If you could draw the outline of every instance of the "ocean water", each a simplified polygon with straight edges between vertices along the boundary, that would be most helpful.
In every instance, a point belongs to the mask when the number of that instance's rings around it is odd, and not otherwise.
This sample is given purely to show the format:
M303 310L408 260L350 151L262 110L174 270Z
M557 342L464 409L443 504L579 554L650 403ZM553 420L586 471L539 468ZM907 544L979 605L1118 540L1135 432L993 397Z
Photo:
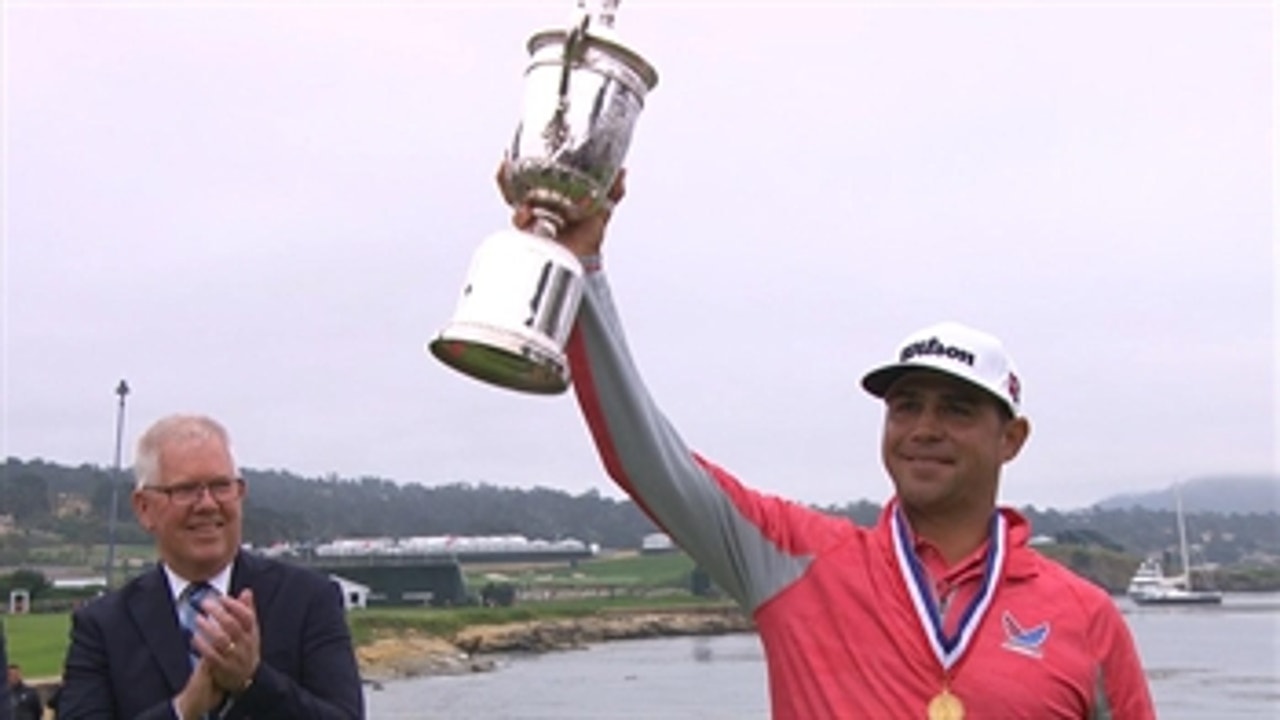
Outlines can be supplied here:
M1229 594L1221 607L1139 608L1123 600L1120 605L1135 637L1148 675L1159 716L1162 720L1201 720L1239 718L1280 718L1280 594Z
M763 655L755 635L720 636L607 642L581 650L505 659L494 672L459 676L415 678L387 683L366 693L369 718L373 720L427 719L522 720L576 719L648 719L683 720L768 718L768 703ZM1236 718L1280 718L1280 594L1244 595L1229 595L1220 608L1139 608L1124 600L1117 601L1133 631L1149 677L1159 716L1162 720L1214 720Z

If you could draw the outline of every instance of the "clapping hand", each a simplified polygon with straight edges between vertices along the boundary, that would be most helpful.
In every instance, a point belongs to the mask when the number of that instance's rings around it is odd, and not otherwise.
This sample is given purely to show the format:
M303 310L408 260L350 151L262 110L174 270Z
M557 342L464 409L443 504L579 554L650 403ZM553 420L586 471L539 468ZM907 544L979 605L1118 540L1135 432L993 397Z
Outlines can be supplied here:
M222 691L236 696L248 689L260 663L261 643L251 589L245 589L236 597L226 596L215 599L206 599L202 606L204 613L197 621L200 630L194 642L202 657L202 662L207 662L215 684Z

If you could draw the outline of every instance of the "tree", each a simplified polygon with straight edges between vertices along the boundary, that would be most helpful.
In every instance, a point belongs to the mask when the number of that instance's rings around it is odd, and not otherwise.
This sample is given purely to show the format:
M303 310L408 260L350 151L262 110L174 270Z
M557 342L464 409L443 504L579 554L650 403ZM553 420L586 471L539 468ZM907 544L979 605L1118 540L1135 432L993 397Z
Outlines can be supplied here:
M0 591L6 598L12 590L26 590L33 600L52 588L52 583L44 574L38 571L24 568L0 577Z
M7 514L19 517L37 519L49 516L51 511L51 502L48 484L42 476L27 471L11 476L0 477L0 514Z

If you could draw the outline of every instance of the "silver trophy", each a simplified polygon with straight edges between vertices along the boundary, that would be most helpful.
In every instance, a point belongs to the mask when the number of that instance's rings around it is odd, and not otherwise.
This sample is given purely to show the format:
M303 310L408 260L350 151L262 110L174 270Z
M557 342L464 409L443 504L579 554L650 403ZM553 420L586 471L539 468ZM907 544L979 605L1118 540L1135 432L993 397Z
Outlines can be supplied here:
M525 75L523 114L506 159L506 200L513 206L529 204L536 219L530 233L508 228L487 237L473 256L461 296L449 325L429 345L430 352L443 363L474 378L510 389L543 394L563 393L571 381L564 351L582 297L583 271L578 259L554 239L563 226L601 211L609 203L607 195L621 168L646 94L657 84L657 73L649 63L619 42L613 29L618 0L597 2L591 7L578 0L569 29L538 32L527 42L531 60Z

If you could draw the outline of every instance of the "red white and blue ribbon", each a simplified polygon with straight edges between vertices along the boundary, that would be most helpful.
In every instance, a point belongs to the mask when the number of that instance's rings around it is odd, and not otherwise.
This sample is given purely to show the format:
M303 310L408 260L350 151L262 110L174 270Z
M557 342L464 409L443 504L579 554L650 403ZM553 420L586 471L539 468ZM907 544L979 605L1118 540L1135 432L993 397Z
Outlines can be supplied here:
M963 610L954 634L945 633L944 621L935 599L931 581L916 553L901 507L896 507L891 517L895 555L922 629L943 669L949 671L965 653L990 606L1003 570L1006 554L1006 533L1007 521L999 511L994 512L990 524L988 550L980 589Z

